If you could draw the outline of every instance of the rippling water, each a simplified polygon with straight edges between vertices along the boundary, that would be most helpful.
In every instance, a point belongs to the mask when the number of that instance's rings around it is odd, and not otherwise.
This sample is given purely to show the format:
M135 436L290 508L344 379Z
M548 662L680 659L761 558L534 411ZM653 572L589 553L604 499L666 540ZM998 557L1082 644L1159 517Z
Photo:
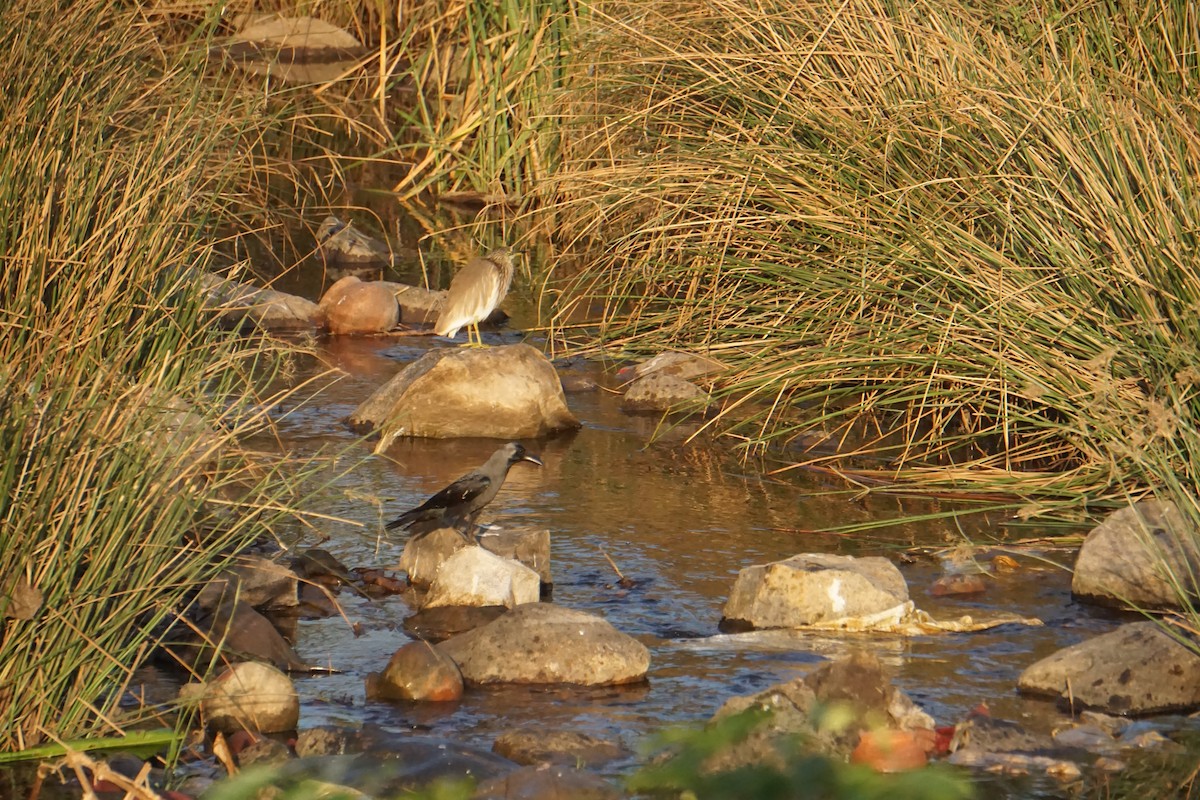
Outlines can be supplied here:
M1037 558L1017 556L1021 569L987 579L987 593L964 599L932 597L926 590L942 571L936 555L898 560L917 606L939 617L1009 613L1045 620L1043 628L1011 625L980 633L919 636L805 635L784 648L747 647L717 635L722 606L739 568L810 551L896 556L907 547L948 548L964 540L995 541L1006 535L994 522L976 519L967 528L944 522L905 523L865 537L797 533L855 521L937 510L937 503L819 494L833 488L798 475L767 478L740 464L719 441L688 443L674 433L651 445L658 420L622 414L616 394L598 391L567 397L584 426L577 434L526 444L545 459L545 468L519 464L481 520L512 529L547 529L552 533L554 602L599 614L651 648L652 662L648 685L621 689L523 688L471 691L457 704L421 705L366 702L363 676L384 666L392 653L408 640L400 625L411 610L399 596L374 604L343 592L346 615L363 626L360 637L339 617L300 623L296 647L304 658L344 669L343 674L299 678L303 707L301 725L373 723L396 730L422 730L488 747L500 732L530 726L567 728L617 739L633 749L644 736L669 724L703 722L729 696L754 692L855 647L868 648L896 670L896 681L942 724L952 723L982 701L998 716L1044 731L1060 718L1050 703L1017 697L1015 680L1024 667L1056 649L1116 625L1112 615L1071 602L1068 572ZM397 566L403 542L383 537L380 524L482 462L497 445L493 440L405 441L334 479L322 494L322 511L345 521L320 523L326 547L350 566ZM325 344L321 360L347 373L281 422L283 445L299 453L344 449L343 466L367 452L341 421L380 384L435 343L430 340L341 339ZM597 366L574 367L611 387L617 381ZM621 590L605 553L637 584ZM1073 553L1046 552L1037 555L1070 563ZM317 543L310 534L298 546Z

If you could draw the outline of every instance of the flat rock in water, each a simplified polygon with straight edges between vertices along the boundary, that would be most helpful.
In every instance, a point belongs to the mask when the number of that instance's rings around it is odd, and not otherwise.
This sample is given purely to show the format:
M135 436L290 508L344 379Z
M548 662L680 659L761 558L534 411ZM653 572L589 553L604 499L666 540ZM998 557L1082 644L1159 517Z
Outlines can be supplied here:
M439 568L421 608L432 608L442 606L504 606L510 608L527 603L537 603L540 598L540 579L536 572L517 561L496 555L478 546L470 546L459 550L444 561Z
M287 331L313 329L322 318L318 305L307 299L269 289L262 289L251 285L228 280L210 273L204 273L201 277L202 285L208 296L208 308L217 314L222 326L233 328L252 326L267 330Z
M548 586L553 584L550 561L551 542L549 530L531 531L512 531L503 530L483 532L479 537L480 546L496 555L518 561L538 573L541 583Z
M599 616L548 604L533 603L518 606L491 623L443 642L437 646L458 664L468 684L571 684L595 686L632 683L644 680L650 661L649 651L640 642L621 632Z
M1146 499L1113 513L1089 533L1077 556L1072 583L1072 592L1076 597L1109 606L1151 608L1176 608L1180 606L1179 585L1192 587L1191 577L1200 573L1200 549L1197 545L1197 535L1172 503Z
M1147 714L1200 708L1200 656L1165 632L1154 621L1129 623L1111 632L1063 649L1029 666L1019 677L1018 689L1033 694L1058 696L1063 702L1116 714Z
M354 276L348 276L340 279L329 288L319 303L326 329L334 335L355 334L377 334L386 332L394 328L400 320L400 309L396 299L386 284L375 281L365 282Z
M431 585L441 565L456 552L471 545L463 535L453 528L440 528L416 538L410 538L406 544L399 563L399 568L406 572L411 583L417 586L427 587Z
M724 371L726 366L712 357L677 351L666 351L656 355L648 360L634 366L621 369L618 373L618 378L625 379L629 377L640 378L655 374L664 375L690 380Z
M514 731L500 735L493 744L493 751L519 764L557 763L571 765L582 764L588 766L602 764L629 754L619 744L600 738L577 732L539 729L535 731Z
M890 615L901 620L911 609L907 585L901 573L891 561L882 557L856 557L824 554L801 554L782 561L745 568L740 571L723 612L724 621L760 628L797 627L837 624L853 628L866 619L877 625Z
M405 631L422 640L433 642L439 642L486 625L507 613L508 609L503 606L475 607L459 606L445 606L422 609L404 619L403 626Z
M359 433L377 432L380 436L377 451L385 450L396 437L407 436L434 438L476 437L511 439L534 438L579 427L579 420L569 411L556 371L544 355L527 344L494 347L439 349L426 354L381 387L355 410L347 422Z
M636 380L627 387L622 399L622 410L629 412L647 412L682 411L703 407L707 403L708 395L699 387L687 380L672 375L653 373Z

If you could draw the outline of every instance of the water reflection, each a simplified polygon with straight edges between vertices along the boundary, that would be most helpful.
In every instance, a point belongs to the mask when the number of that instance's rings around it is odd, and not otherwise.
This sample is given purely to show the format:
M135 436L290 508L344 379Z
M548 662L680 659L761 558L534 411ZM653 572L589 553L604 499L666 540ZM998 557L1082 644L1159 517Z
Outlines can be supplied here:
M798 474L766 478L741 464L718 442L668 440L649 445L659 421L620 413L618 396L597 390L567 398L584 427L573 436L525 443L546 462L543 468L517 466L479 521L509 528L549 529L553 538L554 602L597 613L650 646L653 660L648 685L615 689L513 689L472 691L460 702L437 707L366 702L363 680L407 640L400 623L411 611L399 597L373 604L343 593L347 616L364 631L357 639L341 617L300 623L297 648L303 657L345 669L340 675L301 678L302 725L368 723L394 730L422 730L488 747L497 734L530 725L568 728L617 739L633 749L641 737L668 724L702 722L731 695L750 693L801 674L820 661L859 646L873 651L897 672L899 684L942 723L953 722L982 701L997 715L1046 730L1057 715L1048 703L1018 698L1013 687L1020 670L1045 654L1116 624L1112 616L1071 604L1068 574L1036 560L1022 559L1021 569L988 578L986 594L967 598L936 598L926 591L942 570L936 557L901 565L917 606L940 618L1006 612L1045 619L1046 627L1008 626L980 633L919 636L793 635L769 647L717 636L722 605L739 568L810 551L871 555L894 554L900 546L942 547L962 541L964 529L950 522L929 521L900 525L869 536L819 535L800 531L935 510L940 503L897 498L821 494L835 486ZM383 535L381 524L480 464L497 446L493 440L399 440L387 451L330 480L321 510L340 520L321 523L325 547L348 564L396 567L404 540ZM344 339L323 343L311 370L333 365L346 373L280 424L285 447L305 453L328 447L368 453L341 422L369 393L432 345L431 340ZM976 539L1003 534L982 518L964 530ZM597 368L585 368L595 382L612 386L616 380ZM622 589L609 559L635 585Z

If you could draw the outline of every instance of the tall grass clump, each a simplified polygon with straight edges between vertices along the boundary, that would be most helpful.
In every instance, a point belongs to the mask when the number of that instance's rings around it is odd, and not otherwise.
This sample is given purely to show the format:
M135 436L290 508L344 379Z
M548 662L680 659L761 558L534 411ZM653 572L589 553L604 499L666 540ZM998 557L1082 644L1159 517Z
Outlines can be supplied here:
M503 204L521 203L540 193L540 182L555 170L559 161L558 122L548 110L554 96L566 82L566 58L579 13L577 0L538 0L534 2L465 0L448 6L432 5L439 11L424 24L410 25L400 43L403 69L388 77L389 87L410 86L415 91L396 107L401 125L394 133L394 156L407 166L406 175L392 188L405 198L424 192L480 195L485 202Z
M1025 512L1066 511L1139 495L1162 483L1161 468L1194 478L1200 339L1197 233L1200 229L1200 109L1197 105L1199 20L1190 3L1159 4L1143 11L1101 2L1033 10L913 0L851 0L841 3L718 1L701 3L606 3L590 8L588 37L576 47L575 84L563 96L563 167L555 181L557 233L567 249L587 256L582 272L558 279L560 328L582 307L598 307L605 344L646 351L668 346L710 351L732 363L717 424L753 449L785 448L792 462L919 486L997 488L1040 503Z
M118 706L121 687L153 647L153 632L179 610L181 599L289 508L295 480L272 461L238 451L238 436L263 423L270 399L255 392L281 363L268 341L242 341L215 331L202 306L198 277L210 254L204 240L219 190L236 174L241 120L255 119L250 110L198 81L203 60L166 54L135 7L103 3L49 4L19 0L0 6L0 67L8 88L0 96L0 490L0 750L12 751L55 739L121 733L132 720Z

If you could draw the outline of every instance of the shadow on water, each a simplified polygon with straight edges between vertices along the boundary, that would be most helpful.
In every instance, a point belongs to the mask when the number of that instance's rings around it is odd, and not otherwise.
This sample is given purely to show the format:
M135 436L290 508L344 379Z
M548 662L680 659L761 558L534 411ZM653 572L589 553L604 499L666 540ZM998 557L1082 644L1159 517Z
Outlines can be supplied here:
M341 674L298 678L304 727L325 724L375 725L395 731L416 730L488 747L499 733L529 727L566 728L619 740L632 750L644 736L672 724L702 724L726 699L795 677L825 659L859 646L874 651L897 672L897 683L942 724L951 724L984 701L996 716L1044 731L1061 718L1050 703L1020 698L1013 687L1021 670L1038 658L1116 624L1110 616L1071 602L1068 572L1037 558L1019 558L1020 568L988 578L986 593L966 598L933 597L928 590L943 568L935 554L900 562L916 605L939 618L1010 613L1044 620L1044 627L1010 625L978 633L910 637L812 634L785 649L733 647L717 637L721 608L737 573L743 567L810 551L896 556L904 547L948 549L968 538L983 542L1004 536L993 521L904 523L863 537L796 532L932 511L940 504L887 497L859 499L806 476L764 477L743 466L719 441L684 442L682 432L649 443L660 421L621 413L617 394L602 390L567 397L584 427L574 435L526 444L546 461L544 469L519 464L480 520L510 529L548 529L552 534L554 602L599 614L651 648L649 684L616 689L526 688L468 692L461 701L440 706L367 702L363 677L380 669L407 638L401 623L412 611L399 596L373 604L344 592L341 597L348 619L360 624L360 636L340 617L300 622L296 647L305 659L344 670ZM384 536L381 524L479 464L496 447L494 440L398 440L386 453L371 457L329 485L321 511L344 521L322 523L323 546L349 565L396 567L404 541ZM299 452L356 447L342 420L378 386L429 348L448 345L443 340L343 338L320 343L320 361L346 374L279 423L283 446ZM614 387L617 379L596 366L572 365L603 386ZM622 589L608 557L635 585ZM491 343L514 336L490 332ZM609 766L613 772L630 766L627 760ZM1069 552L1048 555L1070 562Z

